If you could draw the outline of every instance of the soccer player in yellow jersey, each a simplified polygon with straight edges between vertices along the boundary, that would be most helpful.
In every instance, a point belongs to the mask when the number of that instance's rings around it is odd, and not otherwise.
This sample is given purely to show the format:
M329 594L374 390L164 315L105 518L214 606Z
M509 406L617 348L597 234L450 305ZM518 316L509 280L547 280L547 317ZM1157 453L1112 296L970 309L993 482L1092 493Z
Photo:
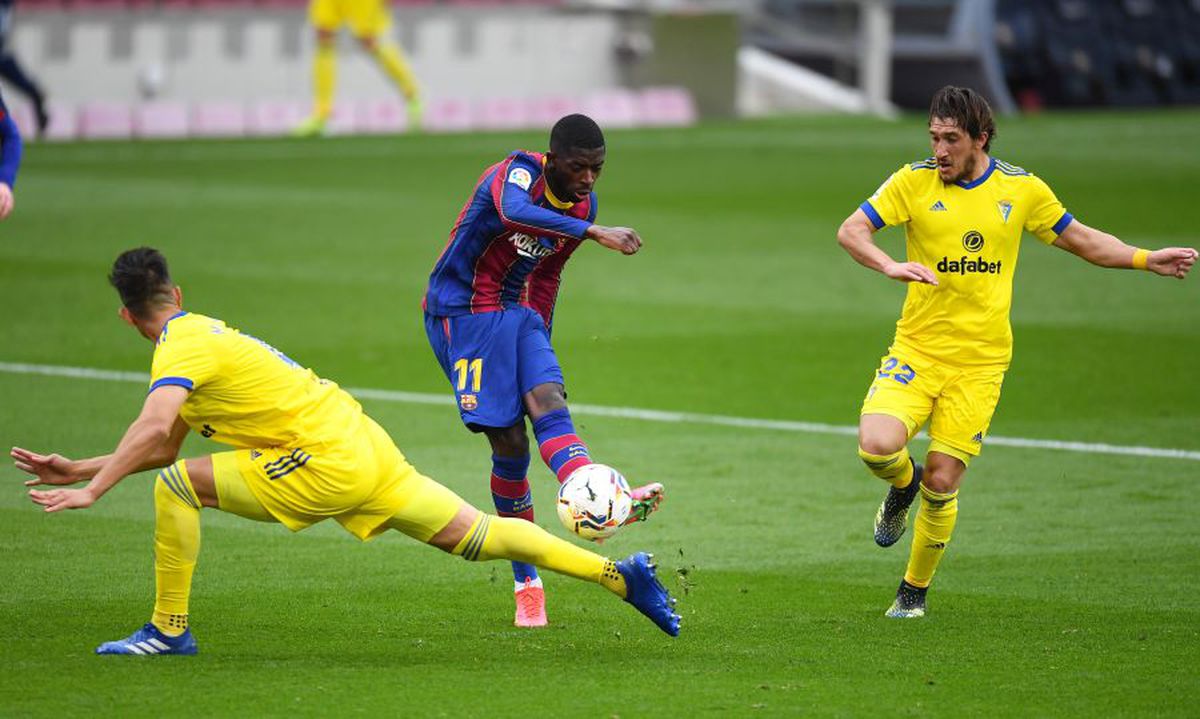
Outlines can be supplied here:
M484 515L443 486L415 471L389 437L348 393L268 345L213 318L181 310L182 294L170 279L164 257L152 248L137 248L118 256L109 279L122 297L121 318L155 345L149 390L139 417L131 424L112 454L75 461L14 447L11 454L18 468L36 476L27 485L65 485L90 479L83 489L31 489L31 498L48 512L89 507L127 474L162 467L154 483L156 600L151 621L129 637L100 645L97 654L195 654L197 645L188 625L188 599L199 548L201 508L214 508L259 521L279 522L295 532L331 517L364 542L391 528L470 561L508 558L599 584L625 599L673 637L680 631L673 600L657 580L649 555L639 553L617 563L557 538L525 520ZM177 462L178 449L190 429L235 450Z
M391 19L386 0L310 0L309 20L316 32L316 48L313 67L314 107L312 115L295 130L296 136L317 136L324 133L326 124L332 111L336 72L336 51L337 31L346 24L359 42L403 95L407 103L409 129L419 129L422 115L422 106L418 84L401 48L390 35Z
M958 490L970 461L980 453L1011 356L1012 336L1009 321L1013 279L1022 231L1101 267L1139 269L1183 279L1197 259L1193 248L1139 249L1079 221L1067 212L1044 181L1026 171L988 155L997 130L987 102L973 90L947 86L935 93L928 118L933 157L902 166L839 227L838 242L858 263L910 285L892 345L882 359L862 406L859 428L859 455L872 473L893 485L876 514L874 536L879 546L892 546L905 532L909 507L919 492L921 498L906 572L887 616L901 618L924 616L926 593L956 522ZM886 225L905 225L907 261L897 261L873 242L873 233ZM910 459L906 444L927 421L931 442L924 467Z

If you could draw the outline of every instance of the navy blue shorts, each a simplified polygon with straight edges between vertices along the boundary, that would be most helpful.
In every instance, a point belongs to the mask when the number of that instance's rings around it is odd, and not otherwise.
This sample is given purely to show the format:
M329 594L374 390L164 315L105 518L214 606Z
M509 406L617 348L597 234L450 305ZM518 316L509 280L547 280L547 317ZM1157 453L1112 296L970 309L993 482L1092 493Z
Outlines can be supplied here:
M425 316L426 330L432 349L454 390L461 417L468 428L477 432L487 428L505 428L519 423L526 416L522 397L536 386L547 383L563 384L563 375L550 341L549 333L540 315L532 309L520 307L513 309L452 317Z

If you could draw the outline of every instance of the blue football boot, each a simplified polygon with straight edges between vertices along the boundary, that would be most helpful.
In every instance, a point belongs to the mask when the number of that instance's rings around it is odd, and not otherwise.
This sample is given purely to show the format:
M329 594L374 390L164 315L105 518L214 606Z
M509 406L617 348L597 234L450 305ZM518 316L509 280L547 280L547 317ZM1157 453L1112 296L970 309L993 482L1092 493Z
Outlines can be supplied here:
M185 655L195 655L199 649L190 628L177 637L171 637L161 633L152 623L148 623L127 638L104 643L95 649L95 653L101 655L164 655L168 654Z
M657 579L655 572L655 565L651 563L653 556L640 552L614 564L625 581L627 592L625 600L654 622L658 627L671 636L679 636L681 617L674 612L675 600Z
M911 618L920 618L925 616L927 588L916 587L902 580L894 601L885 614L887 617L904 619Z
M874 526L874 541L881 547L889 547L896 543L905 533L909 510L920 489L923 472L923 465L913 462L914 473L910 484L902 489L891 487L876 514Z

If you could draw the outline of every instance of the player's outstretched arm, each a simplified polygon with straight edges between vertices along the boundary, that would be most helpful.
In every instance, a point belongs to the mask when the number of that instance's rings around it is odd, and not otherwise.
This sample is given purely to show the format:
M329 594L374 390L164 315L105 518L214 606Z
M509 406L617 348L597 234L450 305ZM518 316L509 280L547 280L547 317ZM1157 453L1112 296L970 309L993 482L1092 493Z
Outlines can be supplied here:
M862 209L857 209L840 226L837 235L839 245L861 265L877 271L893 279L904 282L918 282L933 285L938 285L937 276L927 267L917 262L897 262L874 243L873 236L876 227Z
M585 233L585 237L594 240L603 246L621 252L626 255L635 254L641 247L643 243L637 232L631 228L623 227L609 227L592 224Z
M19 447L14 447L9 451L15 466L34 477L23 484L30 487L41 485L64 486L88 480L95 476L113 456L109 454L84 459L72 460L57 453L41 454ZM181 446L189 430L188 425L179 417L172 429L171 435L135 472L164 467L176 461Z
M1160 275L1184 279L1199 256L1195 248L1172 247L1151 251L1128 245L1113 235L1087 226L1077 220L1073 220L1055 240L1054 245L1101 267L1132 269L1144 269Z
M139 416L130 426L115 450L87 486L77 489L30 490L30 498L48 512L89 507L113 486L126 476L144 466L171 437L180 409L188 394L188 389L175 385L165 385L154 390L147 397Z

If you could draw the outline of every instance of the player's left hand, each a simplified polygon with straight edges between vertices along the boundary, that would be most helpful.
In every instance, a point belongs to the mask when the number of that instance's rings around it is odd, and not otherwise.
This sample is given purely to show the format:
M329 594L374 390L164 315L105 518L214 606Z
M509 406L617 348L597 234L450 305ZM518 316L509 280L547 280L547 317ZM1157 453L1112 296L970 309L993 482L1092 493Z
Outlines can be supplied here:
M5 183L0 183L0 220L7 218L12 211L14 206L14 197L11 187Z
M29 494L34 503L44 506L46 512L55 512L66 509L81 509L89 507L95 502L95 498L91 491L86 488L78 489L30 490Z
M1196 249L1173 247L1160 249L1152 252L1147 256L1147 269L1164 276L1170 276L1182 279L1186 276L1196 261L1198 254Z

